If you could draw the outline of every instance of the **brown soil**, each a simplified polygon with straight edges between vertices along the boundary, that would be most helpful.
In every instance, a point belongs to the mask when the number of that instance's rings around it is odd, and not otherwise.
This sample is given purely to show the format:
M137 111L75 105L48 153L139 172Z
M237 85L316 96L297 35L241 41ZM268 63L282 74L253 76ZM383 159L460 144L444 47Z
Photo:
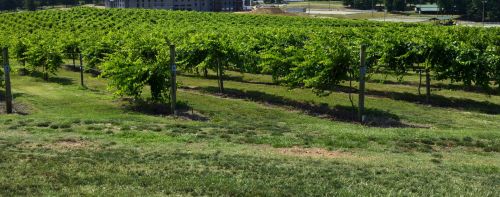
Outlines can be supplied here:
M330 151L325 149L319 148L309 148L294 147L290 148L277 148L276 150L281 154L291 156L305 157L326 158L338 158L348 156L349 154L345 152L335 151Z
M57 141L53 144L51 146L55 148L59 148L74 149L82 148L87 146L88 144L88 142L84 141L82 141L74 139L63 139Z
M26 142L19 145L19 147L24 148L31 148L29 149L38 148L43 148L62 151L80 149L86 148L92 145L91 142L83 140L68 138L64 138L66 139L60 139L55 141L51 143L43 142L45 143L38 143Z

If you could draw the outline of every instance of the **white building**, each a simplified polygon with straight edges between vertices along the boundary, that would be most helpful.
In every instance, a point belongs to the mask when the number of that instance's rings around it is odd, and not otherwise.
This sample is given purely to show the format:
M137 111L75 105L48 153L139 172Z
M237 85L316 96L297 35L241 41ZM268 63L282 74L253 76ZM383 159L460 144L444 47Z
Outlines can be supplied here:
M207 11L241 11L248 6L251 6L252 0L105 0L105 6L108 8L135 8L158 9L184 10Z

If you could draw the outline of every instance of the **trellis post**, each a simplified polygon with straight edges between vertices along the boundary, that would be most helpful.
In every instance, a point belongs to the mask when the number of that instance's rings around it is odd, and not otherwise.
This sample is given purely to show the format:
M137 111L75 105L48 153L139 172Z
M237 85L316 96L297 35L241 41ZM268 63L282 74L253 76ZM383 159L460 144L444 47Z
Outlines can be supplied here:
M3 63L5 75L5 87L6 97L5 95L6 101L6 112L7 114L11 114L13 111L11 86L10 77L10 70L8 52L8 48L3 48L2 57L3 55Z
M220 93L224 93L224 89L223 74L223 70L220 59L217 59L217 67L218 79L219 91Z
M83 62L82 58L82 54L80 52L79 56L80 66L80 76L81 86L84 87L85 87L84 84L84 76L83 72L84 74Z
M430 73L428 69L426 69L426 103L428 104L430 101L430 96L431 92L430 83L431 79L430 78Z
M177 116L176 101L176 92L177 88L176 83L176 70L175 57L176 59L175 45L171 44L173 45L170 45L170 54L171 80L171 109L174 116Z
M364 110L365 94L365 85L366 65L366 45L362 44L364 45L361 45L360 54L360 70L359 87L359 91L358 118L360 122L364 122L364 114L365 108Z
M422 70L420 69L418 69L419 77L418 92L419 97L421 94L422 79Z

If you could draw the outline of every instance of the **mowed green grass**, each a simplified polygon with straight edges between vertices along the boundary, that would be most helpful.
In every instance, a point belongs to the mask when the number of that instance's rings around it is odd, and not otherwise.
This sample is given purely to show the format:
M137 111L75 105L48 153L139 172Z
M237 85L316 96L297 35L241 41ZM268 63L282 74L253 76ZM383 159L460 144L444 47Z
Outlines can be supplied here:
M312 9L344 9L344 7L341 1L305 1L303 2L291 2L286 5L287 7L292 8L300 7L301 8L308 8L310 7Z
M222 96L216 93L216 81L188 75L180 76L179 100L192 108L181 113L201 117L202 121L141 113L129 109L127 101L115 97L106 89L106 80L85 76L86 88L79 87L78 73L62 70L49 83L34 77L13 75L12 80L16 104L30 113L26 115L0 115L0 195L203 195L230 196L339 195L343 196L390 195L426 196L433 195L468 196L498 196L500 192L500 135L499 96L450 89L434 85L432 98L446 104L434 103L428 105L421 102L414 84L419 78L412 75L405 78L405 85L390 77L374 76L371 81L385 81L385 83L368 83L367 109L376 126L365 126L331 115L325 115L321 109L343 112L351 110L347 93L337 92L325 97L319 97L307 89L290 89L272 84L269 76L229 73L231 80L225 82L227 94ZM400 123L399 127L384 127L387 120ZM305 102L314 110L302 108Z

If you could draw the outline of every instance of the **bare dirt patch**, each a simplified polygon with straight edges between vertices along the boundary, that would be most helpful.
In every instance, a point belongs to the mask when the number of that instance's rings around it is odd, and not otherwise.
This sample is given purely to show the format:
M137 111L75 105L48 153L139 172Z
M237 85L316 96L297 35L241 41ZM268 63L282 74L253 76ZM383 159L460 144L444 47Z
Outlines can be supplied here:
M59 139L55 141L51 142L31 142L27 141L22 143L17 146L20 148L37 149L41 148L44 149L48 149L61 151L72 150L81 149L90 147L94 144L90 142L85 140L70 138L65 138L63 139Z
M350 156L350 154L346 152L334 151L330 151L325 149L319 148L306 148L296 147L293 147L289 148L277 148L276 151L281 154L291 156L305 157L326 158L339 158L343 157Z
M23 115L28 115L30 111L30 108L26 105L19 103L13 103L13 108L12 106L13 112L13 113ZM6 112L6 108L5 101L0 98L0 114L5 114Z
M86 141L74 139L68 138L70 139L63 139L55 141L53 144L49 145L50 146L54 148L73 149L83 148L88 146L90 143Z

